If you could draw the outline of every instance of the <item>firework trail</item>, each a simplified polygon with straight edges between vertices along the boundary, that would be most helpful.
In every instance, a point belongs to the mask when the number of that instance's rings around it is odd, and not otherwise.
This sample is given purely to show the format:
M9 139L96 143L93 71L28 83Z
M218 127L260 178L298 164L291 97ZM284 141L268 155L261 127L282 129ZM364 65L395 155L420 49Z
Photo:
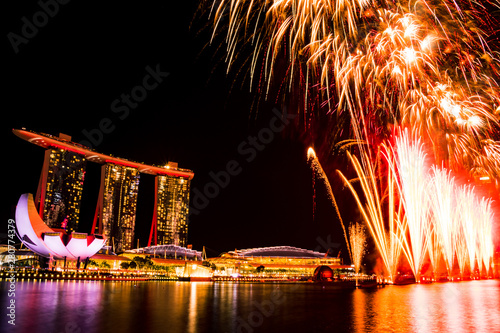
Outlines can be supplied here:
M480 198L476 189L470 185L459 185L451 175L450 171L443 168L432 167L429 194L432 216L431 223L438 239L436 241L440 246L428 249L431 257L438 257L441 253L445 259L448 276L452 276L452 272L455 255L461 276L465 275L466 268L468 267L471 275L475 275L476 268L481 276L483 263L486 270L486 275L489 275L493 251L492 229L494 218L494 214L491 207L491 199Z
M487 277L490 273L491 264L493 257L493 252L492 229L494 218L494 214L491 208L491 199L480 197L473 187L465 185L458 187L457 196L457 201L461 203L459 204L460 218L460 225L462 233L462 242L464 243L466 252L468 256L466 262L473 276L476 269L476 260L479 276L482 272L482 266L484 265Z
M449 170L433 166L429 167L426 162L425 149L419 138L412 137L406 129L396 137L394 149L396 156L396 168L390 168L399 179L399 189L404 208L404 215L405 223L408 229L408 236L403 242L403 249L417 281L419 281L420 272L426 253L428 253L435 275L437 274L440 255L444 257L448 274L451 278L455 255L462 279L468 266L472 277L476 269L476 262L485 262L486 274L489 275L490 264L493 257L493 240L491 231L494 219L494 215L491 206L491 199L479 198L476 188L471 185L459 185ZM481 275L481 267L477 268Z
M433 217L434 234L438 235L439 241L439 246L433 246L432 251L442 251L448 274L451 277L454 262L455 248L455 244L453 236L454 224L456 212L455 189L455 181L448 170L438 168L434 166L432 168L429 194L430 198L430 206Z
M397 274L397 267L402 250L406 231L406 227L405 222L400 219L402 215L402 207L401 202L397 200L397 190L395 174L390 169L387 174L386 181L379 181L375 174L376 170L373 164L362 165L356 156L352 156L348 151L347 154L354 168L364 196L364 202L350 181L339 170L338 173L345 185L349 188L355 199L359 209L366 223L384 264L387 273L389 277L390 282L394 282ZM393 161L393 156L390 150L386 149L384 156L390 161ZM384 210L384 197L387 201L387 211ZM378 193L386 193L383 197ZM386 227L386 219L389 225Z
M457 263L459 268L460 276L463 279L465 275L465 271L468 257L467 249L465 241L464 232L463 228L462 228L458 226L454 231L454 235L456 246L456 251Z
M491 200L483 197L478 202L478 208L476 211L476 219L477 223L475 224L477 229L477 257L479 269L479 273L481 274L481 266L484 266L486 271L486 276L490 276L493 259L494 247L492 239L492 234L493 222L495 217L491 206L492 202Z
M428 240L428 247L429 259L431 263L433 276L436 279L439 275L439 267L440 261L442 254L441 245L439 235L436 231L434 224L432 227L428 228L428 232L426 236Z
M313 148L309 148L307 152L307 158L315 175L322 180L326 187L328 192L328 196L332 203L335 208L337 215L339 218L344 234L344 236L349 254L352 259L352 255L348 240L346 231L341 215L332 190L331 185L317 157Z
M402 133L396 139L395 148L397 152L396 165L399 178L399 188L405 213L406 223L408 229L410 242L409 246L403 247L415 277L417 281L420 281L420 272L427 251L428 243L429 216L428 183L429 182L428 171L429 167L423 145L417 137L412 138L407 129Z
M356 180L361 186L362 198L349 180L339 171L340 176L353 195L377 247L388 273L390 281L395 282L400 253L403 252L418 283L420 281L421 271L426 255L430 258L435 278L438 274L440 257L443 256L449 278L453 276L454 263L456 258L461 277L465 276L466 267L474 276L475 262L483 263L489 276L493 253L492 228L494 216L491 206L491 199L483 198L479 201L476 189L469 185L459 186L449 170L427 165L424 145L406 130L397 135L394 143L388 146L382 145L381 154L386 165L386 174L382 177L376 174L376 169L381 165L369 164L367 168L354 156L346 152L357 174Z
M467 261L471 273L473 273L475 269L476 245L477 232L476 231L476 221L475 217L477 208L478 208L476 196L474 192L474 188L470 186L465 185L458 188L457 193L457 203L459 203L459 217L457 225L462 228L462 233L463 241L467 255Z

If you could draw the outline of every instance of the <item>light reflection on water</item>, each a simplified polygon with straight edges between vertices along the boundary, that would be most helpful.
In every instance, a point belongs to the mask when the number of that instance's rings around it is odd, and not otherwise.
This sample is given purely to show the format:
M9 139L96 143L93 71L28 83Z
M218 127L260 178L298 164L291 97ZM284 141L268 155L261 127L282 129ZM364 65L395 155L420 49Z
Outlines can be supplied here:
M44 282L16 281L16 323L15 332L55 332L223 332L500 332L500 280L489 280L422 285L388 286L384 288L360 290L338 288L334 285L302 284L263 284L159 282L104 282L82 281L50 281ZM3 310L0 327L2 331L12 328L7 322L8 284L1 281L0 306Z

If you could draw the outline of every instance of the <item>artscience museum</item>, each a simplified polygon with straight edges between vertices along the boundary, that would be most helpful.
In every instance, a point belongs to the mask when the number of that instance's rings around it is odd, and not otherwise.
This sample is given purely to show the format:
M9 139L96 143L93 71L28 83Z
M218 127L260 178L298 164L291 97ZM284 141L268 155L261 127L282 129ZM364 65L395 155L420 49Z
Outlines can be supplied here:
M19 238L25 246L37 254L43 257L58 259L70 259L83 261L97 253L104 245L106 241L104 237L100 235L89 235L85 233L74 232L68 233L61 229L55 229L48 227L40 217L35 206L32 194L22 194L19 200L16 209L16 230Z

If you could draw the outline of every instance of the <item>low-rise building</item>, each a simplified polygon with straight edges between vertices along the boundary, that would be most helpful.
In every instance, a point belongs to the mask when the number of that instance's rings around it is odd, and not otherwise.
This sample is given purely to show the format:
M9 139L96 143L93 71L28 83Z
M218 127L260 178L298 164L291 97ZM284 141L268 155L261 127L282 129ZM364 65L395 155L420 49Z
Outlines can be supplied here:
M215 276L235 276L242 275L246 276L279 275L284 275L292 277L309 277L313 275L315 269L319 266L328 266L334 270L343 271L350 271L353 269L351 265L343 265L341 258L326 256L328 254L289 246L276 246L274 247L253 248L249 249L230 251L215 258L209 258L208 261L215 270Z

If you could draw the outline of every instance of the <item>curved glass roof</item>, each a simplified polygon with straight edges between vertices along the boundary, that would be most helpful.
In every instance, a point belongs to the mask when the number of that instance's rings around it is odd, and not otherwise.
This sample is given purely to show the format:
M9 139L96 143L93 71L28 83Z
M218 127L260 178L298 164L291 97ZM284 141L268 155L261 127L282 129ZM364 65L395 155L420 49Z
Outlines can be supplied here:
M127 251L125 252L132 253L142 253L164 255L176 255L179 257L183 257L185 256L190 258L195 257L201 260L202 252L175 245L170 244L168 245L159 245L140 248Z
M288 246L275 246L273 247L266 247L245 249L241 250L229 251L228 253L235 256L250 257L279 257L302 258L325 258L325 253L304 249Z

